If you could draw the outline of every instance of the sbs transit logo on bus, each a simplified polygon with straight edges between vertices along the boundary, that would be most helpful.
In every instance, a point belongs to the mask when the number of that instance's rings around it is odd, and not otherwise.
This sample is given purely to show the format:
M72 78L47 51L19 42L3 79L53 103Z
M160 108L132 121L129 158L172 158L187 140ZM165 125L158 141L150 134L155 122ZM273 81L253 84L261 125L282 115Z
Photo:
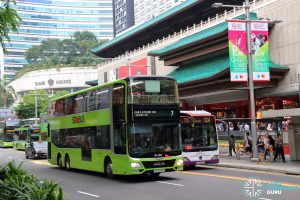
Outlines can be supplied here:
M73 116L72 119L72 124L81 124L85 122L85 120L84 115L80 115L82 116Z

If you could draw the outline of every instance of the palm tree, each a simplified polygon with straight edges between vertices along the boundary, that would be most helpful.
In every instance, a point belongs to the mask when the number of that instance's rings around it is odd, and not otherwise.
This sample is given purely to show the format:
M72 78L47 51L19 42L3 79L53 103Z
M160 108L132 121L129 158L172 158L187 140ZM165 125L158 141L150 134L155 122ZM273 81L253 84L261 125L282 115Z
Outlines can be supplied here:
M4 80L0 79L0 99L1 99L0 103L0 107L8 107L13 104L13 103L16 98L16 94L14 90L11 86L8 86L6 85Z

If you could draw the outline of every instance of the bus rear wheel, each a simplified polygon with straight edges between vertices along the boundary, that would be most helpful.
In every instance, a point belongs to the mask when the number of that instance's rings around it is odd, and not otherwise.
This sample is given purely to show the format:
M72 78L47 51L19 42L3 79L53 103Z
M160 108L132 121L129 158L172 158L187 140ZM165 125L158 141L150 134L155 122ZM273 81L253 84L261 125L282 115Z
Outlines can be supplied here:
M70 161L70 159L68 155L66 155L65 162L65 169L69 171L71 170Z
M113 172L112 163L110 159L107 159L106 163L105 161L105 176L109 178L114 178Z

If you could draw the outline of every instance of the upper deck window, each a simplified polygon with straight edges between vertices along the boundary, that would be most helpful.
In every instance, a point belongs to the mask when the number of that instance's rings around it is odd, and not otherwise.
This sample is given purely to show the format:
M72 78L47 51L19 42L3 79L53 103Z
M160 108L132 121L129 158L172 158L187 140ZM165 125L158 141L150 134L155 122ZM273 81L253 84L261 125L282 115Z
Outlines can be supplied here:
M134 79L130 81L128 91L129 96L128 99L128 103L131 104L175 104L179 103L178 93L177 89L177 85L175 81L170 79Z

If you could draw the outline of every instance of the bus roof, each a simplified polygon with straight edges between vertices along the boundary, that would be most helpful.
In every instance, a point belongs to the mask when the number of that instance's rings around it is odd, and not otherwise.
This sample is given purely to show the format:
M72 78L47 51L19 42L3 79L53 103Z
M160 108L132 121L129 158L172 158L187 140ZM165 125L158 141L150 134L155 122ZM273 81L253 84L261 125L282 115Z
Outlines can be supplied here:
M192 117L203 116L211 116L213 115L209 112L203 110L199 110L197 111L180 111L180 114L183 115L187 115Z
M91 91L91 90L107 86L111 85L115 83L117 83L121 81L130 81L128 80L133 79L140 78L138 79L155 78L161 78L168 79L176 81L177 80L173 78L168 76L150 75L138 75L140 76L134 75L136 76L130 76L120 79L106 83L92 87L81 90L70 94L68 94L58 97L49 100L51 101L55 101L61 99L65 99L63 98L69 97L86 92Z

